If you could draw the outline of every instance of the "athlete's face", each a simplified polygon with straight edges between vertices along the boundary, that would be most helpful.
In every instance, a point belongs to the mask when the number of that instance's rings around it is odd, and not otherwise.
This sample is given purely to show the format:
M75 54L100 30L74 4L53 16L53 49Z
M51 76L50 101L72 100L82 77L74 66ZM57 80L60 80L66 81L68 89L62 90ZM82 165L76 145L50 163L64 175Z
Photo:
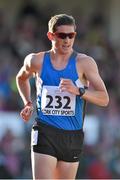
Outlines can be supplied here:
M52 33L53 38L52 40L52 44L53 48L57 50L58 52L63 54L68 53L72 50L73 45L76 34L75 29L74 31L74 26L70 25L60 25L62 26L58 26L56 32L54 33Z

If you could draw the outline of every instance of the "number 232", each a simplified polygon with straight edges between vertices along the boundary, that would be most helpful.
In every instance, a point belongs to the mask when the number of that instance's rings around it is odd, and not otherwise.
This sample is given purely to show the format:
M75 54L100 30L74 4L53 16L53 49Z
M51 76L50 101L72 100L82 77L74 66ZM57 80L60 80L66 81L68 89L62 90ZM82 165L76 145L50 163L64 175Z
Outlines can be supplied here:
M61 108L63 105L63 109L70 109L71 108L70 105L70 97L66 96L60 97L62 96L55 96L55 98L57 105L53 106L52 104L53 100L53 97L50 95L45 96L48 98L48 103L45 108L54 108L55 107L57 109ZM62 98L65 102L66 101L64 105L62 103Z

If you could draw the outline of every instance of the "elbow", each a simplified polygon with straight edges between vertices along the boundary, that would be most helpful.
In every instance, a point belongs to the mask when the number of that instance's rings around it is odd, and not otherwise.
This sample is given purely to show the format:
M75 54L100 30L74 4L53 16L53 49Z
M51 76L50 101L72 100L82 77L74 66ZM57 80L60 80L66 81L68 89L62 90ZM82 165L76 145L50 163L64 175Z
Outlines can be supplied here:
M17 83L19 78L18 73L16 76L16 83Z
M16 85L19 86L19 84L23 82L24 81L21 75L19 75L19 72L16 76Z
M16 80L18 80L21 76L21 75L19 71L16 75Z
M16 83L21 79L18 73L16 76Z
M24 76L19 73L16 75L16 82L20 81L24 81L25 80Z
M104 104L105 107L108 106L109 102L109 95L107 93L105 100L105 106Z
M109 103L109 100L106 100L103 104L102 106L105 107L107 107Z
M18 73L16 76L16 82L19 78Z
M104 99L101 104L101 106L106 107L108 106L109 102L109 96L107 95Z

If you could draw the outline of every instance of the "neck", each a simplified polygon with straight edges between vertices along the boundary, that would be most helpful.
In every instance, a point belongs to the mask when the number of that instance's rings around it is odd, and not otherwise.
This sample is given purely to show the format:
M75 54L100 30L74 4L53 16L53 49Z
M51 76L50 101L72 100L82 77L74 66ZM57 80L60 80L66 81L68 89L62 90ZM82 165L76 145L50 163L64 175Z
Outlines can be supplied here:
M52 58L58 58L63 59L61 60L68 59L70 57L73 52L73 49L70 51L66 53L57 52L59 51L57 49L53 49L53 47L50 51Z

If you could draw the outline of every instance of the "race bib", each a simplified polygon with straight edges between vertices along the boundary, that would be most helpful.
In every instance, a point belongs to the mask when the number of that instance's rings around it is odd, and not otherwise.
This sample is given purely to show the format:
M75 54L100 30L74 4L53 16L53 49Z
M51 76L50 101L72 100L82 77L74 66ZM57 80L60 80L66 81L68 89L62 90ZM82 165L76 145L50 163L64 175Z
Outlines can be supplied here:
M68 92L61 92L58 86L43 86L42 94L41 99L41 105L42 113L45 115L51 115L70 116L74 116L75 114L75 100L76 96Z

